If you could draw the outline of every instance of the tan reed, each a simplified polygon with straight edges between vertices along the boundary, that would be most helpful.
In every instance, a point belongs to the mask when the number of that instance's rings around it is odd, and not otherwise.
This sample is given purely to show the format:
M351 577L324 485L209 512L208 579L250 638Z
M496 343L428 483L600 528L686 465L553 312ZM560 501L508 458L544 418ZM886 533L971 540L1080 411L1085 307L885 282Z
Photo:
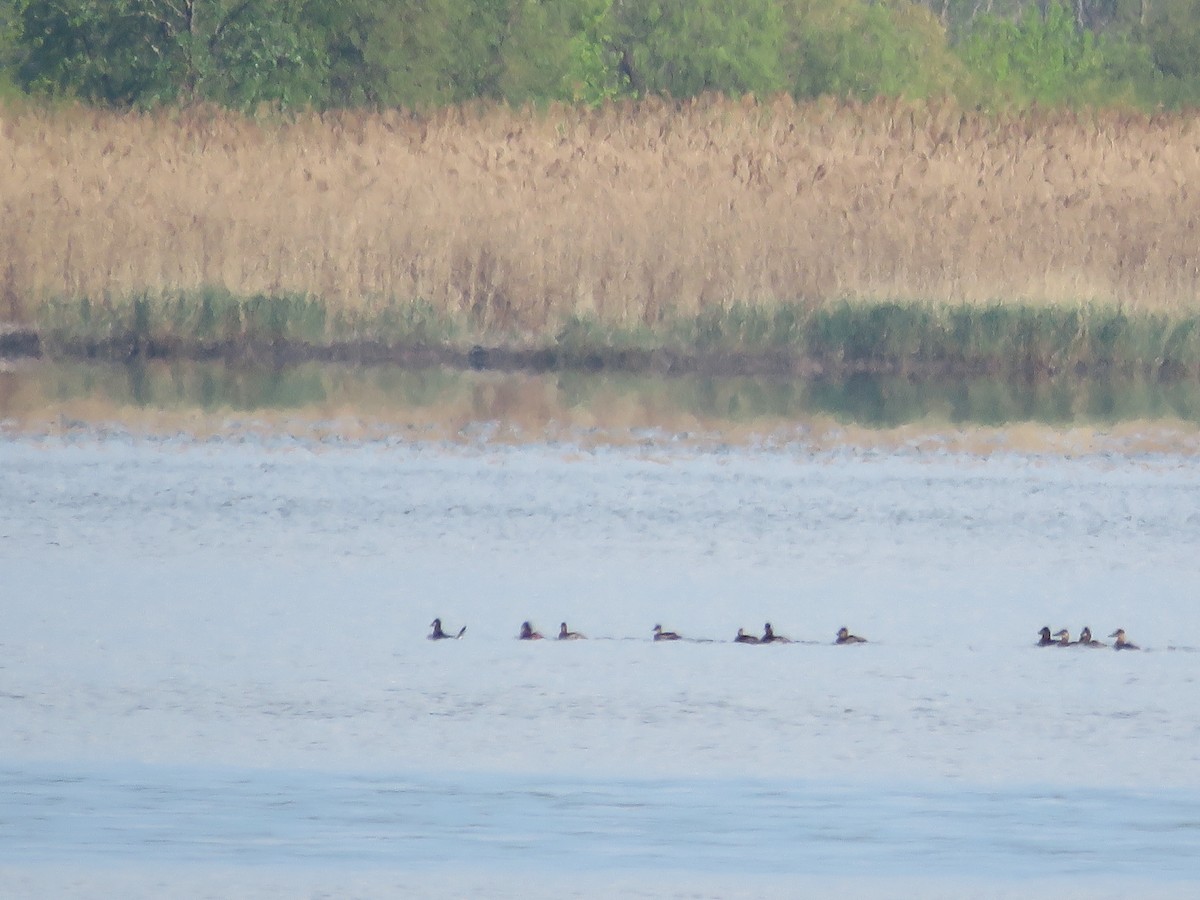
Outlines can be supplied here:
M423 118L402 112L310 114L285 121L257 121L209 108L121 114L85 109L10 108L0 118L0 321L32 322L50 298L109 298L216 286L237 296L306 294L322 298L331 312L366 322L390 306L418 300L477 334L520 338L553 333L574 317L634 328L743 306L820 305L834 299L962 304L1099 305L1133 313L1196 314L1200 292L1200 121L1193 115L1050 111L992 117L950 104L794 102L704 98L681 104L659 101L537 111L483 105L448 109Z

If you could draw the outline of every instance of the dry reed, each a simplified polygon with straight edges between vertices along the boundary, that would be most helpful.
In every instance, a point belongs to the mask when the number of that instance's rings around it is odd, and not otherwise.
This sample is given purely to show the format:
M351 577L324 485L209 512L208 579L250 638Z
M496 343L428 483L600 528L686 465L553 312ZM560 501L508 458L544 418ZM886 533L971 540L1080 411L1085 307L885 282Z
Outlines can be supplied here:
M1184 114L1038 112L999 119L945 105L738 102L708 98L678 105L655 101L592 110L556 107L544 112L472 105L418 118L400 112L315 114L284 122L254 121L211 108L122 115L85 109L9 109L0 123L0 320L32 322L51 297L108 298L216 286L238 296L308 294L355 322L416 299L477 335L529 336L553 333L573 317L631 328L748 305L820 304L834 298L977 304L1000 300L1034 305L1096 303L1135 313L1196 314L1200 280L1200 120Z

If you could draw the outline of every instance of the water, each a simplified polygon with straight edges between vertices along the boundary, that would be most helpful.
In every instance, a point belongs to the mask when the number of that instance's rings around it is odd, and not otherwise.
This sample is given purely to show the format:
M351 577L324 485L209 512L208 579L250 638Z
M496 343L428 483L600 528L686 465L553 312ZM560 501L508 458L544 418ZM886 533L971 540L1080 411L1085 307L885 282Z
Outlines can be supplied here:
M254 413L351 411L418 422L465 419L545 426L553 422L604 423L658 427L698 421L717 428L753 425L770 428L826 416L839 423L878 428L923 422L927 427L1027 423L1056 426L1103 425L1138 420L1200 425L1200 385L1190 381L1161 381L1151 378L1001 380L989 377L927 381L860 374L846 379L731 378L687 375L669 378L620 373L553 372L542 374L461 371L441 368L411 370L312 363L288 367L238 366L212 362L155 361L126 365L64 362L28 364L0 374L0 417L18 417L50 408L106 408L128 416L130 409Z
M403 436L299 438L282 431L148 437L85 424L57 432L11 430L0 444L0 718L0 878L10 896L418 895L423 896L792 896L799 889L867 896L1193 895L1200 876L1200 606L1200 477L1189 455L1060 456L697 444L662 435L598 449L559 439L522 443ZM1142 653L1032 647L1040 626L1128 630ZM756 633L767 620L797 643L755 648L728 643L739 626ZM563 619L588 642L516 642L522 619L552 634ZM469 629L461 642L425 641L432 617ZM695 640L662 646L647 639L656 621ZM831 645L841 624L872 639L858 648Z
M1021 872L1024 877L1083 876L1100 871L1109 877L1137 877L1150 870L1163 880L1194 878L1195 831L1200 825L1200 794L1100 790L1064 792L1049 788L966 790L927 785L862 790L858 785L746 779L589 780L485 775L441 776L127 766L114 768L0 770L0 820L18 826L6 831L2 862L61 863L67 849L75 862L95 865L171 863L321 868L370 866L425 871L462 866L511 874L533 864L546 873L603 875L615 868L700 874L830 875L867 870L897 876Z

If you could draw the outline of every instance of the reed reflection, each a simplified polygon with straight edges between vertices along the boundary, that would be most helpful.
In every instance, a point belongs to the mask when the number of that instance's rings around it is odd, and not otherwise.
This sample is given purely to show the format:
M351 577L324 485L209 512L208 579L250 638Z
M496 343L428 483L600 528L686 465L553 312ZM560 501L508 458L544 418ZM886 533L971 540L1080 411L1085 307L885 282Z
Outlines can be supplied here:
M930 427L1001 426L1022 423L1059 427L1167 420L1200 425L1200 385L1185 381L1161 382L1151 378L1083 379L1068 377L1020 381L990 379L922 380L861 374L843 379L793 379L689 376L667 377L605 372L496 373L440 368L413 369L310 363L286 367L237 366L221 362L139 362L128 365L43 361L0 373L0 416L13 418L62 405L83 405L99 416L121 421L122 409L323 415L331 413L456 423L487 422L525 427L569 424L587 427L656 427L667 428L776 427L820 417L847 425L881 429L920 423Z

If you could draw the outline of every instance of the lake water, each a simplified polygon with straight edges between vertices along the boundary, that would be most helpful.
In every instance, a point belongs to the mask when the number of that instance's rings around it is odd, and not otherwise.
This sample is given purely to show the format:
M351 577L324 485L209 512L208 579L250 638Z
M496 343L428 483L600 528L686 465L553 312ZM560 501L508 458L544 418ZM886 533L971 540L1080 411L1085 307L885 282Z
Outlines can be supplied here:
M681 434L677 404L604 399L605 421L626 423L625 439L598 441L582 400L566 428L546 429L556 414L470 405L545 388L483 375L422 408L452 424L427 431L407 407L399 425L382 395L348 406L371 427L345 428L347 401L329 393L301 429L276 405L243 410L212 401L224 424L189 430L194 400L145 430L126 400L47 394L45 372L8 389L0 436L0 878L6 896L794 896L798 891L873 896L1194 896L1200 877L1200 476L1178 416L1150 452L1130 445L1065 455L1043 449L954 453L936 440L837 444L753 439L726 417L687 412L701 427ZM1142 652L1033 647L1040 626L1127 630ZM753 648L728 642L739 627L757 633L767 620L796 643ZM515 641L523 619L551 634L564 619L589 641ZM426 641L433 617L468 630L461 641ZM693 640L659 645L648 639L656 622ZM842 624L871 640L854 648L831 645ZM811 414L792 411L779 418L802 428ZM662 403L663 429L645 420Z
M774 433L821 421L879 429L921 423L925 430L972 426L1035 425L1105 427L1125 422L1170 423L1192 432L1200 428L1200 385L1190 381L1161 381L1151 378L1078 379L1069 377L1011 382L988 377L930 381L862 375L842 380L688 376L664 377L619 373L548 372L543 374L462 371L438 367L408 370L391 367L306 364L284 368L213 363L149 361L131 365L83 363L27 363L0 370L0 418L22 420L52 411L96 416L101 409L125 419L139 412L319 415L338 414L423 424L494 422L514 427L541 429L551 425L585 427L702 428L738 433L750 428Z

